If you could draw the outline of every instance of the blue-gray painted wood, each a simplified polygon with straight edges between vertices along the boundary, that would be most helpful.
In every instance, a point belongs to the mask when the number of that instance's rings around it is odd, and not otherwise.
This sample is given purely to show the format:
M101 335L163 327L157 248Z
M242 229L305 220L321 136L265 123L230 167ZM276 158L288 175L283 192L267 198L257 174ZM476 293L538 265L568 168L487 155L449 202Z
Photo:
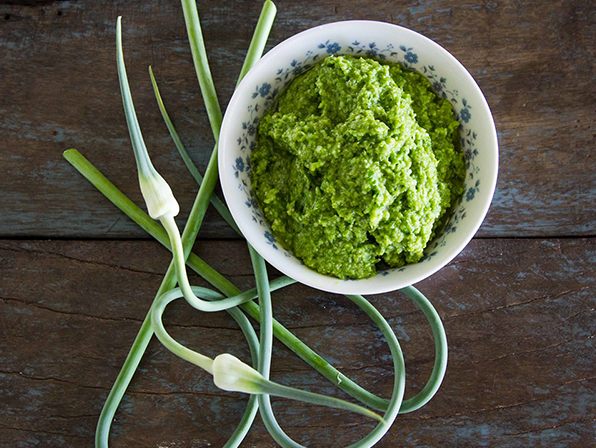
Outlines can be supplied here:
M173 185L184 211L189 212L196 190L168 136L156 106L146 69L152 64L172 116L194 160L204 169L213 144L190 58L181 9L177 1L137 1L21 2L33 7L0 4L0 74L0 236L135 238L146 236L87 184L61 157L62 151L75 146L137 202L141 202L121 103L114 59L114 31L116 16L123 15L125 53L135 101L148 146L158 168ZM456 56L476 78L493 109L501 147L501 171L493 205L479 235L485 237L587 235L596 234L596 160L592 155L596 133L595 9L592 1L526 3L512 0L497 2L474 1L463 3L450 0L409 2L303 1L293 0L278 3L279 12L268 47L313 25L344 19L374 19L404 25L429 36ZM201 3L202 23L219 96L224 104L230 96L260 9L260 1L227 1ZM201 238L236 237L215 214L208 216Z
M501 170L495 200L479 235L490 239L473 241L451 264L418 286L433 300L445 323L451 348L446 380L437 397L421 411L401 417L378 447L589 447L596 442L595 339L596 239L542 237L595 236L596 163L592 154L596 141L595 6L588 0L557 2L421 0L414 2L290 0L278 3L279 14L268 47L304 29L327 22L348 19L384 20L416 29L444 46L469 69L487 96L497 123L501 148ZM154 102L146 68L152 64L171 114L194 160L204 169L213 143L193 71L179 1L62 1L26 0L0 2L0 381L0 447L58 447L91 446L98 414L169 263L169 255L157 243L140 241L83 241L87 238L144 238L145 234L106 201L60 157L63 150L76 146L131 198L140 201L115 72L114 29L116 16L123 15L126 58L139 116L151 154L180 199L183 210L190 209L196 189L169 140ZM197 447L222 446L240 417L247 397L219 392L200 371L180 361L154 341L115 420L111 446ZM392 380L388 350L367 319L345 299L297 285L274 295L274 315L341 370L375 392L388 397ZM222 105L229 98L260 8L260 1L200 2L203 28ZM372 424L358 417L274 399L274 407L287 433L312 446L345 446L365 434ZM395 293L371 298L395 329L406 354L408 397L423 386L433 365L432 335L422 315L403 297ZM222 313L204 317L179 302L167 311L168 328L180 340L211 355L228 350L248 361L250 355L235 324ZM244 242L212 240L236 237L213 212L203 225L198 253L243 290L252 286L252 272ZM332 395L343 396L277 342L272 376L281 382ZM276 447L258 419L244 446ZM64 241L27 241L37 237L73 239ZM540 237L535 239L492 239L523 236Z
M596 239L536 239L502 240L475 240L453 263L417 286L432 299L444 322L451 350L446 379L437 396L422 410L400 417L378 447L412 446L423 447L538 447L561 448L593 446L596 429L596 327L594 323L596 300ZM134 241L18 241L0 240L0 393L0 447L50 446L55 447L91 446L97 417L169 262L169 256L156 242ZM192 447L222 446L241 416L247 397L218 391L204 372L176 358L154 340L115 420L111 446ZM374 392L388 397L393 383L389 350L367 317L346 299L295 285L273 294L275 317L338 368ZM421 388L430 373L433 361L432 335L423 315L403 295L393 293L370 297L373 303L390 321L404 349L407 369L407 397ZM274 399L279 420L289 433L310 446L341 447L366 434L373 424L359 416ZM202 315L181 301L167 310L166 325L174 337L211 356L227 350L248 361L250 356L239 329L226 313ZM238 241L205 242L199 246L199 254L243 290L253 285L246 243ZM272 376L282 383L337 396L343 395L276 341ZM275 447L259 418L243 446Z

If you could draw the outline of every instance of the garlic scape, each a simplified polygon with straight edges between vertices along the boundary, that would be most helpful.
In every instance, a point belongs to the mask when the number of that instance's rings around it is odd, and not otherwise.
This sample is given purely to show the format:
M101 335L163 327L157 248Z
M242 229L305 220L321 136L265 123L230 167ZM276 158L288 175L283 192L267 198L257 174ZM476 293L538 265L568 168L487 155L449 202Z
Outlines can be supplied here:
M225 310L238 305L247 301L247 298L239 297L213 302L206 301L196 296L193 292L188 279L186 269L186 259L179 229L176 224L174 218L179 212L179 205L173 194L169 185L153 166L145 144L135 110L129 85L123 56L121 16L117 22L117 65L121 91L126 119L137 165L140 188L148 210L148 214L154 219L161 222L168 234L173 251L177 277L180 288L186 300L196 309L209 312Z
M366 408L343 400L278 384L264 378L262 374L231 354L225 353L217 356L213 361L211 368L215 385L222 390L255 394L266 394L319 405L350 411L384 422L381 416Z
M225 298L220 294L206 288L192 287L188 280L186 269L186 256L180 233L174 218L179 212L179 206L169 185L153 166L145 145L135 111L125 68L122 45L121 17L117 22L117 62L122 98L129 131L137 165L140 188L151 218L160 221L169 236L179 287L170 290L159 296L154 303L151 310L151 325L160 341L173 353L212 374L215 385L223 390L247 393L255 395L271 395L354 412L384 422L383 418L374 412L361 406L339 399L301 390L278 384L269 380L256 370L229 353L222 354L213 359L189 349L176 341L168 334L163 325L162 316L166 305L183 296L191 306L202 311L215 311L228 310L253 299L256 295L255 289L232 297ZM268 289L273 290L294 282L290 279L283 278L266 285ZM204 298L198 298L195 292L199 293Z
M259 395L266 394L354 412L383 422L382 417L367 408L339 399L305 391L281 385L266 379L260 372L228 353L220 354L213 360L186 347L171 337L165 328L162 320L166 307L172 302L182 297L179 287L160 295L154 303L151 310L151 324L156 336L165 347L179 357L199 367L213 375L213 380L216 386L222 390ZM217 302L224 300L222 295L208 288L192 287L195 292L200 294L207 299ZM270 286L272 292L294 282L285 276L272 281ZM257 297L257 289L252 289L230 298L235 299L251 300Z
M152 163L146 148L136 114L128 81L123 55L122 42L121 17L117 19L117 65L121 92L125 113L138 171L140 188L148 210L148 214L154 219L160 219L166 216L174 217L178 214L180 209L170 187L163 177L157 172Z

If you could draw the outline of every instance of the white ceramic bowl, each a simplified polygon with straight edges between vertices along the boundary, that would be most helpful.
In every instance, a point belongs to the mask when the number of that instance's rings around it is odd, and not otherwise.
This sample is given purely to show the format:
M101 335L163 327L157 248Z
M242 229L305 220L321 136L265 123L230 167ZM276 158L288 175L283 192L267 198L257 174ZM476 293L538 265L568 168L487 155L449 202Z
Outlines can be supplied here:
M429 39L413 31L388 23L369 21L346 21L328 24L304 31L286 40L271 50L250 70L236 90L228 106L223 122L219 143L219 173L226 201L236 222L251 245L278 270L302 283L324 291L353 294L372 294L392 291L418 282L442 268L464 248L479 228L488 210L496 185L498 166L498 143L492 115L483 94L470 74L450 53ZM465 152L467 173L464 193L443 233L430 242L422 259L417 263L403 267L379 272L374 277L360 280L342 280L320 274L306 266L276 242L251 190L249 157L255 141L255 129L260 118L278 93L296 76L313 64L332 54L368 56L401 63L428 77L436 91L451 102L461 124L462 147Z

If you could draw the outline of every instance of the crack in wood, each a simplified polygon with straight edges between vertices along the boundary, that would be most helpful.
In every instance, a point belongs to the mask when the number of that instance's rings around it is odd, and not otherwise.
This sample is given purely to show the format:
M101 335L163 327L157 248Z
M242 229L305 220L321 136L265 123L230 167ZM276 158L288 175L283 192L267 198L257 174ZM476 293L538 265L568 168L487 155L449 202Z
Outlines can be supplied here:
M133 317L108 317L100 316L84 313L60 310L42 305L36 302L17 298L0 297L0 301L11 302L15 302L30 306L54 313L103 321L120 322L132 322L141 323L145 320ZM187 324L171 323L166 326L173 328L203 329L210 330L242 331L237 327L232 327L212 326L196 324Z
M337 322L306 325L298 325L284 324L285 328L289 330L304 330L320 328L337 328L371 326L376 327L372 321L353 321L351 322ZM393 315L384 316L385 320L389 321L395 319L402 319L409 316L416 315L422 317L423 313L419 310L411 311ZM412 325L417 327L421 326L428 325L426 322L422 323L415 323L407 324L403 321L398 325L401 326Z
M92 418L98 418L100 415L100 413L96 413L92 414L70 415L64 415L56 414L47 416L46 418L51 419L58 419L69 420L73 419Z
M446 419L450 419L463 416L470 414L474 415L488 413L522 406L536 402L542 401L556 397L556 395L549 395L532 399L521 402L505 405L498 405L494 407L481 409L477 410L468 410L468 412L459 412L452 414L443 415L427 416L421 416L418 418L405 418L405 420L425 420Z
M141 323L144 321L138 318L128 317L106 317L88 314L84 313L59 310L51 307L45 306L36 302L17 298L1 297L0 296L0 300L6 302L14 302L33 307L58 314L61 314L70 316L74 316L91 319L105 321L118 322L122 322L131 321Z
M129 272L154 276L162 276L166 273L161 273L136 269L114 264L102 262L86 260L63 254L58 252L39 250L20 247L22 249L18 249L11 247L3 246L0 250L3 250L20 253L35 253L44 255L48 255L73 261L94 266L107 267L114 269L123 270Z
M577 419L567 420L550 426L537 428L526 431L519 432L515 433L505 433L504 436L510 437L523 435L555 429L569 424L580 423L587 423L596 422L596 418L591 418L587 419Z
M123 218L124 217L120 216L114 221L114 223L110 225L110 227L106 230L105 235L107 235L114 227L118 222L120 222Z
M561 386L565 386L565 385L577 383L587 381L591 381L596 380L596 376L592 376L594 377L588 377L576 379L564 382Z
M590 309L585 309L572 314L564 318L561 319L564 321L566 321L575 317L581 314L586 313L592 312L596 310L596 308L588 308Z
M471 361L472 364L481 364L483 363L497 361L505 358L512 357L534 353L558 347L567 343L580 341L586 339L593 339L596 335L592 335L579 338L573 338L553 344L548 346L526 351L510 353L493 358L477 361Z
M510 252L500 251L499 253L486 255L482 257L476 258L467 258L461 259L457 258L449 263L446 267L449 267L455 265L467 263L478 263L486 260L498 258L506 255L507 257L518 256L528 252L534 249L541 241L537 241L530 247L522 250L518 252Z
M347 423L334 425L314 424L303 425L291 424L284 424L285 427L296 428L304 428L331 429L343 428L347 429L363 426L363 422L353 422L351 423ZM338 410L334 410L330 412L342 412Z
M575 289L570 289L562 292L554 296L549 294L533 298L529 300L500 306L488 309L475 311L467 313L457 314L443 317L443 320L449 320L476 315L488 313L525 305L538 301L548 299L554 300L572 293L584 291L591 288L595 287L596 285L589 285L581 288Z
M162 396L169 396L188 395L198 397L212 397L236 399L243 394L225 393L226 392L216 393L204 391L170 391L166 392L138 389L126 390L126 394L131 395ZM5 375L12 375L32 381L51 381L70 385L84 389L88 389L106 391L110 391L111 387L87 385L64 379L52 376L42 377L30 375L21 372L0 370L0 374Z
M25 428L14 426L8 425L0 423L0 427L6 430L17 431L27 432L39 434L46 434L56 436L68 437L73 438L82 439L87 437L85 436L81 436L74 434L70 434L62 432L58 432L36 429Z

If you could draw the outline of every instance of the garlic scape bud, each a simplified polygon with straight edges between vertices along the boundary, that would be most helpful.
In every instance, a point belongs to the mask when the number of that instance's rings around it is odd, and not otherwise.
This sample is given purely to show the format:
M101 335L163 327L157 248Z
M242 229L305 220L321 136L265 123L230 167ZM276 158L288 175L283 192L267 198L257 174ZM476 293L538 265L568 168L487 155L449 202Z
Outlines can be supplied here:
M139 171L139 180L140 188L148 210L148 214L155 220L161 219L165 217L175 217L180 211L179 205L173 194L169 185L161 175L153 168L153 172L149 171L149 173Z
M262 393L262 382L266 380L259 372L236 357L227 353L218 355L214 360L212 367L213 380L216 386L223 390L235 392L240 392L252 394L257 394Z
M145 145L136 114L128 81L123 55L122 40L121 17L118 17L116 30L117 38L117 63L119 79L125 114L136 161L138 172L140 188L148 209L149 215L156 220L166 216L176 216L179 212L179 206L168 184L153 166Z
M144 142L134 107L123 58L121 17L117 19L117 66L125 114L136 161L141 191L151 217L162 222L170 238L176 266L176 271L180 287L180 291L172 290L159 297L152 312L152 325L160 341L169 349L182 358L202 368L213 375L214 384L222 390L255 394L271 395L305 402L350 411L384 422L382 417L370 410L358 405L339 399L280 385L269 380L256 370L232 355L227 353L219 355L213 360L183 346L171 338L163 327L161 316L167 303L183 295L188 302L196 308L211 311L226 309L198 298L194 293L187 278L183 245L174 218L179 212L179 206L170 187L165 180L156 170L151 161ZM242 303L237 296L218 301L219 305L228 300L235 305Z
M339 399L301 390L278 384L264 378L260 373L231 354L226 353L217 356L213 361L212 372L215 385L219 388L227 391L242 392L252 394L266 394L295 400L350 411L384 422L383 418L374 412L361 406Z

